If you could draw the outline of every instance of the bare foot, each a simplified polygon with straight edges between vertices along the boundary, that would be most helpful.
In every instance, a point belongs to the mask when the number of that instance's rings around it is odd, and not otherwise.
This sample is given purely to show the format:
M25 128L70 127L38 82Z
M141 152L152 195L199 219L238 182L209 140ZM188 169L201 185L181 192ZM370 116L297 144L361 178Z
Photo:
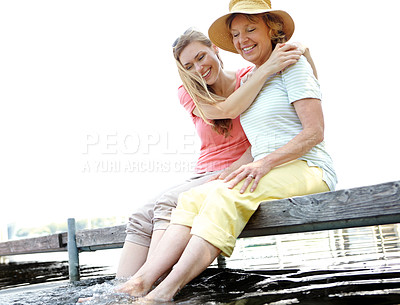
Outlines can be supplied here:
M156 288L149 293L143 298L142 299L146 301L150 304L158 304L160 303L167 304L170 302L172 302L173 297L175 294L170 291L166 292L158 291L161 290Z
M93 299L93 297L88 297L86 298L79 298L77 302L78 303L82 303Z
M116 288L116 291L122 293L127 293L132 296L137 297L141 297L147 294L148 292L151 288L151 284L147 285L144 281L142 277L135 277L137 278L132 278L123 284Z
M147 296L145 297L144 297L137 299L135 304L146 305L168 305L168 304L172 305L177 304L171 300L169 301L159 299L155 299L149 298Z

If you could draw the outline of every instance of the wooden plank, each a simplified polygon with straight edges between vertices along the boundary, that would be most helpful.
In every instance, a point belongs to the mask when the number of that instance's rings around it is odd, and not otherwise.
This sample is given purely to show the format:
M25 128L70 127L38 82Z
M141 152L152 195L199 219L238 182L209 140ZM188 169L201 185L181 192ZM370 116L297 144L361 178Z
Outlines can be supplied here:
M108 248L122 247L126 236L125 230L126 226L123 225L116 226L96 229L88 230L82 230L76 232L76 242L78 247L81 251L88 250L96 250L99 246L103 247Z
M245 228L240 237L248 237L313 231L374 225L394 223L400 223L400 181L396 181L382 184L338 191L291 198L262 203ZM125 225L93 230L78 231L77 236L78 247L82 250L95 250L101 248L112 248L122 246L125 238Z
M267 202L263 202L252 217L242 233L239 237L250 237L280 234L355 227L395 223L400 223L400 180L381 184L331 192L291 198ZM66 251L67 241L67 233L63 233L40 237L0 243L0 256L33 253L59 251ZM76 240L79 251L93 251L101 249L118 248L122 247L126 236L125 225L90 230L84 230L76 232Z
M260 236L321 230L385 224L394 223L400 223L400 181L395 181L386 183L375 185L331 192L291 198L267 202L263 202L260 207L252 217L240 237Z
M66 237L66 233L61 234L55 234L33 238L9 241L0 243L0 256L36 253L52 252L59 251L66 251L66 245L62 242L64 234Z

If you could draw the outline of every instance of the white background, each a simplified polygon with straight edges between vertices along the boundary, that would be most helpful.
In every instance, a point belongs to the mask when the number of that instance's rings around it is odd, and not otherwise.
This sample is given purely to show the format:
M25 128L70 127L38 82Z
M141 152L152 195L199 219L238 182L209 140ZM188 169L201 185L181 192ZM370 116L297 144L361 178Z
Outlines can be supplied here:
M0 224L15 222L20 226L39 225L55 221L66 221L68 217L93 217L128 216L134 209L165 188L182 180L189 174L197 156L198 142L190 119L178 101L176 90L180 83L171 48L172 41L188 27L194 26L206 33L210 24L218 17L228 12L228 0L112 1L56 1L25 1L1 0L0 5L0 163ZM391 0L371 1L274 0L272 8L288 10L297 25L293 39L308 45L317 67L323 95L327 146L334 160L339 179L338 189L399 180L399 97L397 90L399 86L399 18L396 1ZM237 55L221 52L226 68L233 70L248 65Z

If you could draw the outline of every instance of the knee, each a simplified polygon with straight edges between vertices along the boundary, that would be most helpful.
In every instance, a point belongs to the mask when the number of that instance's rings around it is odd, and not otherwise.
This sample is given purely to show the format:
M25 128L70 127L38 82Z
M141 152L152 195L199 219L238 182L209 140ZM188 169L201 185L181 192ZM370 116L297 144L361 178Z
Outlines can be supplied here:
M154 217L152 209L145 206L142 206L135 212L129 217L129 220L126 227L126 233L129 234L133 234L138 235L145 236L150 238L153 230L153 217Z

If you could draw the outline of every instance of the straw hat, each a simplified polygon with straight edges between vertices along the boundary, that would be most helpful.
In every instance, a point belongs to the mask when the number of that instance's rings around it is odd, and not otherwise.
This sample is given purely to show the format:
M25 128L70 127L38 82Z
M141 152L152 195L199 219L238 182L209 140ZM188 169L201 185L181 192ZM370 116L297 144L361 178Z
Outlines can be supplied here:
M226 21L232 14L237 13L250 14L269 13L277 15L283 20L283 30L288 41L293 34L294 30L294 22L290 15L286 12L281 10L275 10L271 9L271 4L270 0L231 0L229 4L229 13L217 19L210 27L208 33L211 40L214 44L222 49L235 53L238 53L235 48L232 42L232 37L227 25Z

